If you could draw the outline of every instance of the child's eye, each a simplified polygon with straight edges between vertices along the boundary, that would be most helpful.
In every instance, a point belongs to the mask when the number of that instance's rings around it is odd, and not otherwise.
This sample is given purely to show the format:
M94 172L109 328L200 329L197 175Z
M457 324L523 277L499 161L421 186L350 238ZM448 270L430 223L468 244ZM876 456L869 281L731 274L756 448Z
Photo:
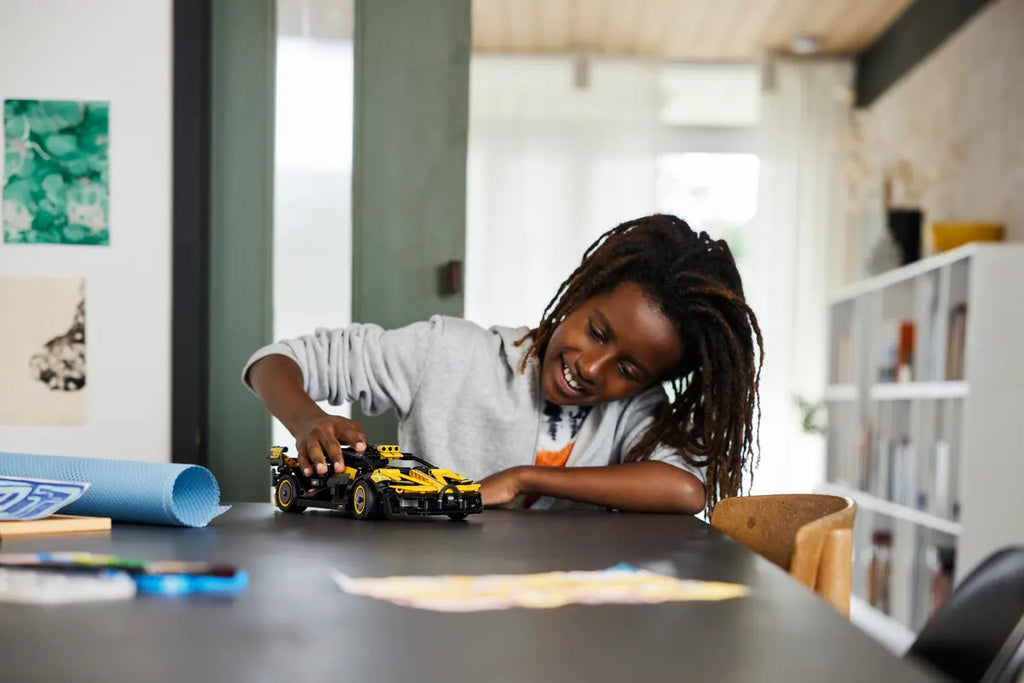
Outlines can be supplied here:
M635 381L640 381L640 377L632 367L625 363L619 363L619 371L622 376L628 380Z
M605 337L603 333L594 326L592 322L588 322L590 336L598 343L602 343L605 341Z

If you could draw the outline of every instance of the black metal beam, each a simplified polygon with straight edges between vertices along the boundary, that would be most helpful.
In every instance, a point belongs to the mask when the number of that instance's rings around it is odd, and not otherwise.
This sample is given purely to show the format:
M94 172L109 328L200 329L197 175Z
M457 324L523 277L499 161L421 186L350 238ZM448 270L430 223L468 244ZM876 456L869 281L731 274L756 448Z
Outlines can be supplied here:
M856 82L857 106L864 107L869 106L900 78L912 69L950 36L979 9L987 4L990 0L916 0L881 36L874 45L858 57Z
M208 466L206 439L208 414L209 276L210 125L211 19L209 0L173 0L173 210L172 347L172 458L174 462Z

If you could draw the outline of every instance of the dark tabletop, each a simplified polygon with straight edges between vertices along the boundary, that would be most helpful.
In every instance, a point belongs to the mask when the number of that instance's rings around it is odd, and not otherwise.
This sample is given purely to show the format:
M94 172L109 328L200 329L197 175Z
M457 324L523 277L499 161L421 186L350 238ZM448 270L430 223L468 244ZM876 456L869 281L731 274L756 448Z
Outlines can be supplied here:
M45 607L0 605L0 681L174 681L377 681L411 683L442 681L786 681L926 681L932 678L886 651L781 571L693 517L588 513L488 511L459 524L440 519L364 523L313 510L301 515L278 513L269 505L241 504L203 530L117 524L108 534L53 536L3 542L2 551L84 550L159 559L204 559L234 564L251 572L251 588L237 599L138 598L128 601ZM751 596L722 602L626 606L573 606L547 610L512 610L455 614L418 610L341 592L330 577L335 568L355 577L403 574L507 573L606 568L623 561L687 577L749 584Z

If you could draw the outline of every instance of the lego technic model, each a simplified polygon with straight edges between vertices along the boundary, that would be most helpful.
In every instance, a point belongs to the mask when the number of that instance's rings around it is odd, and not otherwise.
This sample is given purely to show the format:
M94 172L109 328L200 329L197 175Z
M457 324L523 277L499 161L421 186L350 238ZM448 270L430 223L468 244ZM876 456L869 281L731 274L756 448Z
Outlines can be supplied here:
M439 468L412 454L401 452L397 445L368 445L363 453L350 448L342 448L346 468L343 472L306 476L295 458L288 456L286 447L272 447L269 458L273 471L274 500L279 510L301 512L306 506L349 512L359 520L380 517L446 515L455 520L462 520L469 514L482 512L482 505L479 485L447 469Z

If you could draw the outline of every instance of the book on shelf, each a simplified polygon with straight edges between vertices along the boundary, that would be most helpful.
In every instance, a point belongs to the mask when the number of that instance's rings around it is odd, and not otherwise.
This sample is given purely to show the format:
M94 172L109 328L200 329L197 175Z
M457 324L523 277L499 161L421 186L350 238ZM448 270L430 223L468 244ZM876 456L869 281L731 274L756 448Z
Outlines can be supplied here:
M948 445L944 452L940 446L937 454L933 449L933 470L938 478L934 493L920 488L917 453L914 445L906 435L893 438L883 442L872 438L870 426L865 423L861 425L860 439L858 446L858 475L855 479L857 488L877 498L915 509L928 510L930 505L940 505L949 498L949 466Z
M937 516L945 518L952 518L952 502L950 492L951 477L950 446L947 441L940 439L934 445L932 451L932 471L934 479L930 500L930 511Z
M860 431L860 436L858 446L858 470L856 480L856 487L863 491L868 491L870 486L870 478L872 459L872 432L870 423L865 421L861 424Z
M879 332L879 344L877 348L881 355L877 369L877 382L882 383L895 382L898 351L898 322L890 319L881 321Z
M947 380L964 380L964 364L967 306L963 301L952 307L949 316L949 323L947 333L947 350L945 374Z
M890 501L909 507L914 507L918 501L917 488L916 463L913 445L904 437L893 441L891 445L892 453L890 460L891 473L889 478L890 486Z
M901 383L913 380L913 371L915 348L915 324L911 321L902 321L900 325L895 368L895 379Z
M952 586L956 559L956 550L955 545L948 543L935 543L929 549L929 559L928 566L930 570L931 578L929 589L929 618L941 606L949 594Z
M881 335L882 344L881 349L883 355L878 371L878 381L882 383L901 382L912 381L913 373L916 339L916 327L914 322L909 320L889 320L884 323Z
M892 533L887 529L876 529L872 534L870 556L867 581L867 601L874 608L886 614L890 612L891 551L892 541Z
M920 361L920 367L921 379L932 380L938 380L942 378L942 358L944 342L939 325L940 311L940 301L939 282L937 277L930 277L925 280L927 291L925 297L927 304L925 314L924 325L920 337L921 341L920 346L922 357Z
M877 498L886 499L890 498L890 464L892 452L891 442L883 442L876 439L873 445L871 467L869 473L869 492Z

